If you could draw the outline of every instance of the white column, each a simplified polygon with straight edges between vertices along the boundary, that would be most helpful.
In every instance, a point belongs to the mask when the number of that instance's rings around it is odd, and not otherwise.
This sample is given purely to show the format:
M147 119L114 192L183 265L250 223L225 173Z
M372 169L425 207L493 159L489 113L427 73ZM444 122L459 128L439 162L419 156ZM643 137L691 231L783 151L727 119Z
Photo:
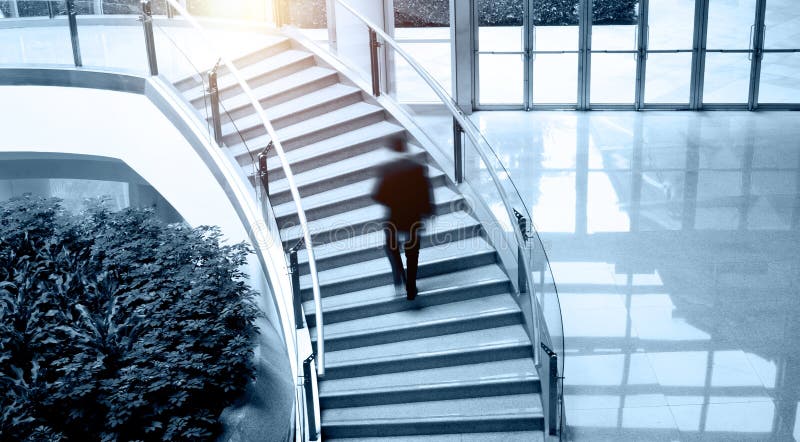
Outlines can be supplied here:
M104 14L103 7L103 0L94 0L93 3L93 14L98 15L102 15Z
M335 23L335 37L339 56L352 68L361 73L365 80L369 81L371 69L370 60L368 27L338 3L334 11ZM381 28L385 30L384 9L384 2L372 0L346 0L354 9Z
M452 95L462 111L468 114L472 113L473 107L473 78L474 54L473 21L472 4L475 0L468 1L458 0L450 0L450 20L451 54Z

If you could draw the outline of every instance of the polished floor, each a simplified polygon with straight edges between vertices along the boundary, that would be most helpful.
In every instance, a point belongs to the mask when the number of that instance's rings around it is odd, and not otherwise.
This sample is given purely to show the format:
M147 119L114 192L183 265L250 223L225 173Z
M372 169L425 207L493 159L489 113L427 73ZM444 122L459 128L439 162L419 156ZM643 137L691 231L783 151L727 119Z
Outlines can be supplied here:
M562 304L566 338L565 399L570 437L578 441L800 441L800 191L800 112L594 112L478 112L472 117L497 150L531 209L548 251Z

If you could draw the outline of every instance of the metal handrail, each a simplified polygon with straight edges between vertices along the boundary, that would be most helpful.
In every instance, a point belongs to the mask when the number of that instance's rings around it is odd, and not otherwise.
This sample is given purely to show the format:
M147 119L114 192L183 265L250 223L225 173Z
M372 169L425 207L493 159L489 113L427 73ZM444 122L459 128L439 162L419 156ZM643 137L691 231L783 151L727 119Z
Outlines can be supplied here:
M235 65L226 56L220 56L221 63L225 65L229 73L234 77L255 110L271 139L282 166L287 183L294 202L306 247L314 300L317 335L317 351L316 360L317 375L323 378L325 361L324 346L323 317L321 303L320 289L313 246L306 216L292 170L286 157L284 149L270 120L249 86ZM215 47L213 40L208 37L203 29L194 17L176 0L166 0L172 8L176 11L194 28L199 32L202 38L209 47Z

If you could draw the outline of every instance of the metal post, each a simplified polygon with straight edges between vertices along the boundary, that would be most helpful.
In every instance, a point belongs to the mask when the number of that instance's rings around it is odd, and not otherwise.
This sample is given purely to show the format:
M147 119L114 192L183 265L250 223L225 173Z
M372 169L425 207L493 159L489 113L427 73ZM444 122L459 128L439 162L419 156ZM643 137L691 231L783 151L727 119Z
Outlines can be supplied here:
M371 28L368 30L369 34L370 57L371 67L372 89L374 97L380 96L380 76L378 56L378 49L380 44L377 40L377 33Z
M53 8L53 6L51 1L47 1L49 17L51 19L53 19L55 15Z
M174 17L174 10L171 4L166 0L165 1L165 8L166 14L168 19L173 19Z
M77 11L74 0L67 0L66 3L68 20L74 63L76 67L81 67L82 63L80 45L77 24Z
M264 192L264 193L268 198L269 195L268 164L267 162L268 154L269 150L273 147L272 141L270 141L266 148L259 154L259 176Z
M546 425L549 435L557 435L559 430L558 425L559 418L558 413L558 383L559 379L558 370L558 356L546 345L542 342L541 347L548 357L547 362L548 366L546 367L547 379L546 395L543 393L543 398L546 402L545 406Z
M221 124L220 105L217 77L216 67L208 72L209 93L210 99L212 118L212 124L216 143L221 147L223 146L223 140Z
M458 184L462 183L464 179L464 161L463 134L463 130L457 120L453 118L454 163L455 171L454 170L455 178L455 182Z
M519 293L522 294L527 293L528 288L527 283L526 267L524 261L525 258L522 246L518 246L518 281Z
M157 59L153 29L152 18L152 9L150 0L141 0L142 14L140 18L143 24L145 43L150 72L151 75L156 76L158 75Z
M303 361L304 384L304 388L306 400L306 412L308 421L309 435L309 440L314 441L318 440L314 399L313 384L311 378L312 374L310 365L315 356L314 354L313 354Z
M102 15L104 14L103 5L103 1L101 0L94 0L93 4L93 8L92 10L93 14L98 15Z
M293 298L294 312L296 324L296 329L300 329L304 328L304 319L301 304L302 302L300 288L300 276L297 253L297 250L293 248L289 251L290 265L290 270L292 284Z

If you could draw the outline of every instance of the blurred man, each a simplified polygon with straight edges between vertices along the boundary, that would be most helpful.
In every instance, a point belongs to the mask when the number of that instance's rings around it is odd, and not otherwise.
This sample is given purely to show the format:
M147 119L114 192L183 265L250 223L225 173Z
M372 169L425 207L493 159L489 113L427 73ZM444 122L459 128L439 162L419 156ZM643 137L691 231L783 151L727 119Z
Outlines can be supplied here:
M416 278L420 245L419 234L423 219L433 214L433 208L430 182L427 176L427 167L407 154L405 139L393 138L390 142L390 149L398 153L398 158L383 165L379 172L378 181L373 194L374 200L387 207L389 213L384 228L386 239L386 251L392 268L395 288L400 293L405 283L407 300L414 300L417 294ZM407 272L404 271L399 249L399 242L401 237L405 238L404 249L407 265Z

